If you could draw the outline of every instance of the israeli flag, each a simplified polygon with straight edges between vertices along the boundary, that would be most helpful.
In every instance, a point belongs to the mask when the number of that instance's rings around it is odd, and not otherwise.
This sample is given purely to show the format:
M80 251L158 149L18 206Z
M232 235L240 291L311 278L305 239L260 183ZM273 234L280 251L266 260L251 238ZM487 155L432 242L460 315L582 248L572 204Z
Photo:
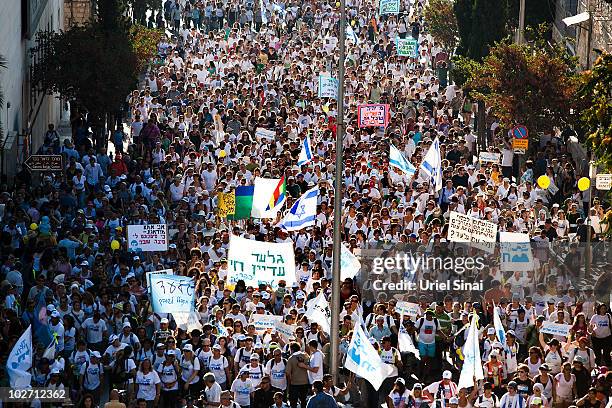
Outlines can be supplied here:
M302 148L299 155L297 165L301 166L310 162L313 158L313 153L312 155L310 136L308 133L302 143Z
M403 156L400 150L396 148L393 144L390 144L389 164L392 166L397 168L407 175L412 175L416 172L416 168Z
M347 353L344 367L357 375L365 379L373 386L375 390L379 389L382 383L393 371L390 364L384 363L377 352L372 345L360 325L356 325L354 329Z
M359 44L359 40L357 36L352 27L351 27L349 23L346 27L346 34L348 39L353 41L356 45Z
M315 225L317 202L319 191L318 187L314 187L305 193L296 201L288 212L278 225L281 228L287 231L295 231Z
M31 388L31 382L32 376L29 371L32 367L33 356L32 339L32 328L29 326L14 345L10 353L6 362L6 368L9 377L10 387L14 389L18 389Z
M433 142L425 156L421 164L420 169L427 175L428 175L431 181L431 185L435 187L435 191L441 190L443 186L442 183L441 155L440 154L440 143L437 137Z

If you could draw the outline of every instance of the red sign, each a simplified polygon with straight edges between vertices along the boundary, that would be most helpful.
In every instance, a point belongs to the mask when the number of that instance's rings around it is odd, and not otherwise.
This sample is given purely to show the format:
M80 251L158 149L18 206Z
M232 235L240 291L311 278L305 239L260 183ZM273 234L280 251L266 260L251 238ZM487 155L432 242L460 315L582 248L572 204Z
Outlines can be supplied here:
M358 105L357 109L358 111L358 124L359 128L368 127L385 127L388 125L390 113L389 104L365 104L363 105Z

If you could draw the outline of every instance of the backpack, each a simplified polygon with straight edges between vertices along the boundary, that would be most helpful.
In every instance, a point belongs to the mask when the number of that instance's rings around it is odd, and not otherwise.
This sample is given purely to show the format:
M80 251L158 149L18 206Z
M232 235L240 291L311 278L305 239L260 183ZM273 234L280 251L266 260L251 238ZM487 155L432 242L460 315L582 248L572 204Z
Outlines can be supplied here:
M493 393L490 395L494 402L494 407L498 407L499 405L499 400L497 396ZM484 394L482 395L480 395L477 400L479 404L482 404L484 401Z
M89 380L88 368L90 364L91 363L87 362L85 368L85 372L84 374L86 379ZM101 363L98 363L98 368L100 371L101 374L103 372L103 368Z
M573 352L572 361L575 358L580 348L576 347ZM587 347L587 354L589 362L590 364L591 350L591 349Z

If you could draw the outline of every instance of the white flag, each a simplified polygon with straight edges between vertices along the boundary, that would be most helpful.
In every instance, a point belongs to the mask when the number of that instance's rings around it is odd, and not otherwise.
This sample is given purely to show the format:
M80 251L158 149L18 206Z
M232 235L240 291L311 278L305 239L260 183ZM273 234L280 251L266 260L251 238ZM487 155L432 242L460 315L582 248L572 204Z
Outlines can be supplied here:
M435 191L442 189L442 171L441 166L440 143L438 138L436 138L431 145L428 151L424 157L422 162L420 168L425 174L429 176L431 185L434 186Z
M420 359L420 354L419 350L415 346L410 335L407 333L406 329L403 324L404 313L402 313L400 317L400 326L398 336L398 344L400 352L406 352L413 353L416 358Z
M391 365L384 363L364 332L360 326L356 325L354 329L351 341L348 350L344 366L348 370L365 379L378 391L382 383L393 371Z
M341 280L343 281L348 278L351 279L359 272L361 268L361 264L357 257L342 243L341 246L341 266L340 264L341 272Z
M326 299L323 291L320 291L317 297L313 300L307 305L307 310L304 317L307 317L309 322L314 322L318 323L321 328L325 333L330 334L331 329L330 328L331 310L328 302Z
M280 227L287 231L297 231L315 225L316 212L317 208L317 200L319 192L318 186L306 191L297 201L296 201L288 212L278 225Z
M474 386L474 377L477 381L484 379L483 368L480 353L477 327L478 317L476 313L474 313L468 330L469 330L467 338L463 348L464 362L457 387L458 389L467 388Z
M51 360L55 359L56 349L56 340L55 337L44 352L42 357Z
M301 166L310 162L313 158L313 153L312 155L310 136L308 133L302 143L302 148L299 155L297 165Z
M256 177L254 181L253 199L252 201L251 216L254 218L270 218L275 219L278 213L283 206L286 199L286 195L284 189L284 179L272 179ZM278 189L279 195L275 199L275 193Z
M32 348L32 335L31 326L29 326L14 345L10 353L6 363L6 367L9 377L11 389L21 389L31 387L31 375L28 371L32 366L33 351Z
M502 324L501 319L499 315L498 307L497 307L494 302L493 307L494 305L494 326L497 337L500 342L501 342L505 350L506 344L506 335L505 330Z

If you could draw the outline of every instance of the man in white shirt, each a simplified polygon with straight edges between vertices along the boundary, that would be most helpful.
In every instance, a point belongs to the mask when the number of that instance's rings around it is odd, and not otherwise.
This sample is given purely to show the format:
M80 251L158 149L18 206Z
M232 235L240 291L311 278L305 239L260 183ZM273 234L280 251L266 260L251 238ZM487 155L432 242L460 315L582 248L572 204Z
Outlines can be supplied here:
M317 340L310 340L308 344L310 351L310 360L309 365L304 364L304 367L307 371L309 382L311 385L316 381L322 381L324 373L323 372L323 354L318 348L318 344Z
M103 339L107 337L107 327L105 321L101 319L99 311L95 311L92 317L86 319L82 324L81 329L86 340L90 350L101 350L103 346Z

